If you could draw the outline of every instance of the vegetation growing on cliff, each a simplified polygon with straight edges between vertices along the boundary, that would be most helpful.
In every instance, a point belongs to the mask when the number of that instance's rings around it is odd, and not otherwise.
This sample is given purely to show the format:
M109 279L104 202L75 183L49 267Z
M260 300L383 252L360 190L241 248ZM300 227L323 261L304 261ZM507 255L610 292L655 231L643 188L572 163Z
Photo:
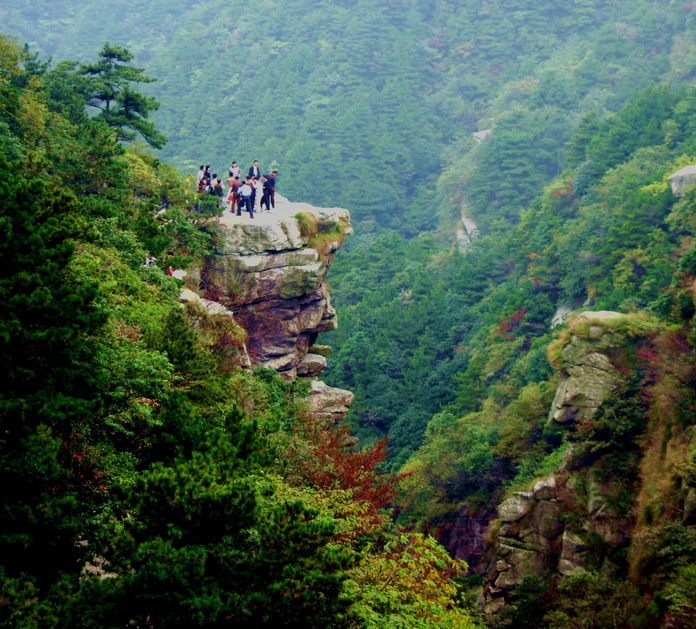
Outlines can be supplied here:
M499 499L551 472L564 460L569 441L544 421L557 380L547 360L550 322L558 307L651 311L661 319L647 330L639 316L628 321L629 350L616 365L638 375L621 400L571 437L585 455L582 463L629 476L619 495L622 510L635 516L636 538L614 578L592 573L567 582L544 582L519 593L518 626L564 626L574 607L587 610L587 622L687 626L693 621L693 541L693 465L692 393L694 188L677 200L671 193L666 176L696 159L694 133L695 15L692 3L639 0L635 2L477 2L311 3L301 0L291 3L268 2L239 10L211 0L195 6L153 3L115 23L108 39L135 43L152 72L165 77L156 94L168 104L160 119L173 141L167 150L181 168L194 169L196 154L239 159L279 160L281 190L293 197L354 209L359 235L332 267L333 298L341 317L328 378L358 394L352 425L365 443L390 437L388 466L413 472L402 481L401 516L405 522L447 526L461 507L490 513ZM93 37L87 11L63 15L63 26L86 36L58 40L46 25L21 18L20 3L8 3L8 22L47 32L50 51ZM464 252L449 250L454 225L462 210L478 221L483 237ZM189 218L176 223L187 248L212 246L211 236ZM157 232L144 230L133 252L160 248ZM254 58L261 70L251 80L229 60ZM224 78L202 68L224 57ZM18 156L17 138L7 135L6 154ZM361 572L371 588L380 563ZM58 7L38 1L35 8L53 17ZM490 128L488 139L477 146L472 132ZM616 601L616 609L592 610L598 600ZM55 92L66 83L49 77L45 85ZM124 154L135 170L147 158ZM537 617L527 613L530 601L540 601ZM647 597L634 606L636 585ZM317 172L328 174L315 187ZM268 19L253 19L257 9Z
M136 146L125 148L118 141L122 133L101 116L90 117L78 70L40 64L6 37L0 37L0 224L0 285L4 309L0 331L0 357L5 369L0 389L0 625L8 627L160 627L261 626L332 627L388 626L393 616L405 627L475 627L471 614L460 606L449 577L463 567L422 534L401 535L384 510L394 482L376 469L384 455L383 445L357 453L346 448L345 436L308 416L303 385L287 383L270 371L252 373L233 366L242 332L232 323L200 322L199 313L183 310L178 301L179 283L155 266L142 266L148 252L164 262L185 263L214 253L219 235L208 212L195 208L190 188L172 169ZM394 571L400 578L384 581L384 570Z

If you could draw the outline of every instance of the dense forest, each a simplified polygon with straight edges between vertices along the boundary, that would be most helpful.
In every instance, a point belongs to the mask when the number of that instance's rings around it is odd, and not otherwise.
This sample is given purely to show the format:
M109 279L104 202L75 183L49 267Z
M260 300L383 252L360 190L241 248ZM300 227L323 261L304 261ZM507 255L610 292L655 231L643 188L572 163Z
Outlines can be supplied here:
M219 236L214 210L198 207L188 181L140 147L123 147L119 140L137 131L151 134L146 107L137 112L134 84L147 78L119 47L105 46L94 64L53 68L2 37L0 44L2 176L1 287L4 305L0 352L5 371L0 397L0 475L3 488L0 513L0 624L10 627L377 626L391 621L403 626L474 627L472 617L459 602L451 577L464 570L433 539L395 527L384 507L394 494L394 478L376 470L384 455L383 445L362 451L346 451L346 433L313 418L307 410L306 385L289 383L270 370L244 371L234 361L245 333L237 325L180 309L178 281L159 268L141 265L148 251L167 256L178 267L215 253ZM90 117L86 110L100 99L110 100L109 111ZM167 198L166 220L157 212Z
M3 506L4 563L2 621L11 626L113 626L134 622L140 626L196 626L272 622L310 626L476 626L471 605L484 571L453 562L424 530L440 538L461 516L493 520L497 504L564 465L592 467L622 480L619 502L631 519L636 543L627 541L609 570L595 566L567 581L531 574L503 621L518 627L693 627L696 622L696 524L675 496L696 494L694 419L694 187L674 195L667 177L696 160L696 7L684 2L574 0L569 3L423 0L260 3L232 8L220 2L116 2L99 18L94 3L9 2L0 11L5 29L30 49L3 40L3 213L10 235L3 246L4 350L9 376L3 388L2 474L9 491ZM357 394L349 425L364 449L350 452L366 484L342 468L341 439L307 419L300 385L232 369L220 345L191 331L175 304L175 280L138 268L146 252L174 250L181 266L217 252L214 224L194 213L181 176L203 163L252 162L280 170L279 190L294 199L351 209L357 230L336 258L329 277L341 327L327 336L334 348L325 380ZM582 325L551 326L555 315L591 309L631 314L619 333L636 345L621 358L621 369L636 374L616 404L570 435L546 420L559 380L559 349ZM106 42L129 49L146 73L119 77L140 96L126 125L99 110L99 51ZM117 579L80 579L83 564L99 560ZM152 215L163 195L171 199L176 220L163 226ZM477 225L478 236L464 246L456 237L462 215ZM108 130L116 127L159 150L120 143ZM400 574L392 591L376 588L388 565ZM319 450L333 482L305 464ZM610 599L613 617L590 611ZM674 447L670 467L653 463Z

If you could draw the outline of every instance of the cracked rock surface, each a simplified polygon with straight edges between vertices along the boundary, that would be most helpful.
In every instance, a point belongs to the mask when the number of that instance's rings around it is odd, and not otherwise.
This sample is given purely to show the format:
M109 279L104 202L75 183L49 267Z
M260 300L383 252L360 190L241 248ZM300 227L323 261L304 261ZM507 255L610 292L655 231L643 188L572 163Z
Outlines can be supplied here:
M248 333L247 351L252 364L272 368L288 378L305 377L315 379L327 365L325 356L308 352L320 333L335 329L338 325L335 311L331 305L325 277L343 237L351 232L349 211L339 208L317 208L305 203L293 203L276 193L276 207L269 211L256 211L253 219L245 213L240 217L225 211L220 220L222 239L219 256L203 270L202 277L206 292L233 312L236 320ZM330 387L315 380L309 399L313 414L334 422L345 416L354 397L352 393ZM297 214L311 214L316 222L319 234L339 227L342 236L318 249Z

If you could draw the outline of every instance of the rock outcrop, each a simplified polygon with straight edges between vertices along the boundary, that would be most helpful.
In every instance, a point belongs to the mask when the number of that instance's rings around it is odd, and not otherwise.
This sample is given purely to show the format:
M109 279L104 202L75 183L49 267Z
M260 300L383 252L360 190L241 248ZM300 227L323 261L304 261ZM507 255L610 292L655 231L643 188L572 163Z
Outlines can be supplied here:
M670 183L673 194L678 197L682 196L684 191L685 186L696 180L696 165L690 165L681 169L670 175L668 179Z
M354 400L354 394L349 391L328 386L324 382L317 380L313 380L309 396L310 409L314 415L331 423L336 423L345 417Z
M493 621L502 608L515 600L515 590L528 575L569 574L591 568L610 574L618 571L613 559L627 546L631 522L630 515L618 506L616 496L621 489L618 483L590 465L579 464L572 440L567 447L562 466L547 478L536 482L530 491L513 493L498 506L498 518L492 525L484 588L479 602L486 616ZM583 312L572 324L583 329L582 335L572 333L561 349L558 367L561 373L561 379L549 415L549 424L564 427L571 431L577 427L577 423L591 420L603 405L625 384L626 374L614 364L612 352L616 347L616 335L607 324L623 316L612 312Z
M492 133L492 129L488 128L490 129L486 129L479 131L475 132L472 134L475 139L479 144L485 142L491 137Z
M563 324L566 319L573 313L573 308L567 305L560 305L556 310L552 318L550 326L552 329L558 326Z
M597 411L599 407L609 394L613 386L623 379L617 368L613 366L607 354L602 351L604 347L601 341L603 330L600 323L622 316L618 313L605 311L595 312L582 312L575 322L596 322L589 329L590 338L597 342L590 343L574 335L562 351L561 356L563 362L561 379L549 415L549 420L560 423L590 419Z
M251 361L248 354L245 341L246 335L236 321L232 312L222 304L202 297L193 291L185 288L180 293L179 300L186 310L193 327L197 329L205 341L211 345L225 344L232 363L247 368L251 368Z
M479 236L478 225L474 220L466 215L466 207L462 207L461 212L461 218L457 225L455 232L457 247L460 252L466 251Z
M315 354L309 351L319 334L336 328L337 321L324 280L335 252L351 229L349 211L338 208L317 208L304 203L293 203L276 194L276 207L270 212L257 212L252 220L246 213L241 217L225 212L220 221L222 236L219 256L201 272L208 299L223 305L233 313L236 321L248 334L246 346L251 364L273 368L291 380L297 377L316 378L325 367L329 348L318 346ZM353 393L329 387L323 383L313 382L310 404L316 415L335 421L346 414L353 399Z

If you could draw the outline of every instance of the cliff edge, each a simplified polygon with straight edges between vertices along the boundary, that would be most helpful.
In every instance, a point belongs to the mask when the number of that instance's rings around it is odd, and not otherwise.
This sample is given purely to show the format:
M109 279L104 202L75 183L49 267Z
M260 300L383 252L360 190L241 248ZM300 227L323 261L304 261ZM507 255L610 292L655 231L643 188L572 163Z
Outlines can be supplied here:
M247 334L242 364L263 366L276 370L286 378L307 377L313 379L309 405L315 414L331 421L338 421L345 415L354 398L351 392L330 387L315 379L325 367L329 348L315 345L318 334L337 328L336 312L331 306L325 278L335 253L347 235L352 232L349 212L341 208L318 208L305 203L296 203L276 194L276 207L270 211L257 211L252 219L245 212L241 217L226 211L219 220L221 239L218 255L207 261L201 272L201 283L204 298L227 308Z

